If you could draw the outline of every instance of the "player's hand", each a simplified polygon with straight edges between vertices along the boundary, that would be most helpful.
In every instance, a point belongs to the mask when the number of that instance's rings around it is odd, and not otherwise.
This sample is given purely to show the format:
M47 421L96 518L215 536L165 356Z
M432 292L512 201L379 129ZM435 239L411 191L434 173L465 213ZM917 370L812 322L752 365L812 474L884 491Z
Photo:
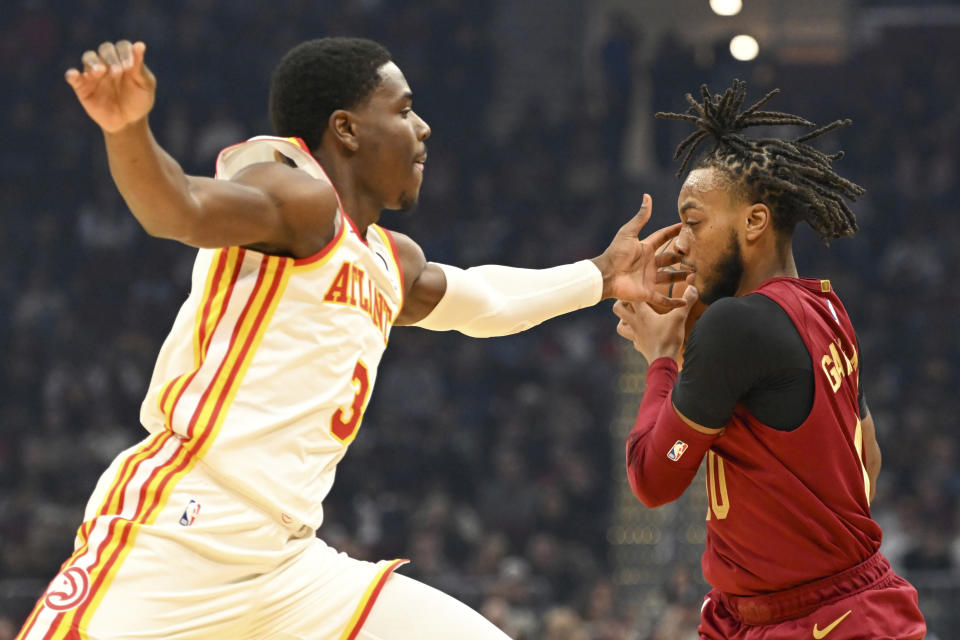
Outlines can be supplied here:
M657 290L657 284L684 280L688 274L684 271L668 271L659 269L679 262L680 256L671 250L656 254L658 248L679 233L680 223L656 231L641 241L638 235L649 219L652 211L652 198L645 194L642 205L637 214L620 229L607 249L593 261L603 274L603 298L616 298L636 303L649 302L671 309L684 306L684 298L672 298Z
M660 313L645 303L636 304L618 299L612 310L621 319L616 330L619 334L633 343L635 348L645 357L648 363L662 357L678 358L685 339L685 325L687 316L698 298L698 294L691 277L683 294L684 307L676 308L666 313Z
M70 84L88 115L107 133L113 133L145 118L152 108L155 100L156 78L143 62L146 46L143 42L131 43L125 39L115 43L103 42L96 51L88 50L82 55L83 71L72 68L65 73L66 81Z

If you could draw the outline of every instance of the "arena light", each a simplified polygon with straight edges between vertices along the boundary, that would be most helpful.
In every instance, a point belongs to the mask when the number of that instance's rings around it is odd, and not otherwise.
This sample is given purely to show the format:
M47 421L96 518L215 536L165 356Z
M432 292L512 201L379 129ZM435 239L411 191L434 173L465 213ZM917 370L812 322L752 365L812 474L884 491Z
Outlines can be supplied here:
M730 42L730 51L732 56L736 59L742 61L749 61L755 59L759 52L759 45L756 39L749 35L741 34L732 38Z
M709 3L711 8L717 15L724 16L733 16L738 14L742 8L742 0L710 0Z

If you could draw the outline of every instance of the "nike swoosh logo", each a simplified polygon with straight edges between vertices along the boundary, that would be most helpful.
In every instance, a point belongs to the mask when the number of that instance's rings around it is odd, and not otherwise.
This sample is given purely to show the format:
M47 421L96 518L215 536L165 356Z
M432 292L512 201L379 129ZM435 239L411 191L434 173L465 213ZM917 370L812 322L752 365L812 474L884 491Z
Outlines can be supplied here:
M853 610L849 610L822 630L819 629L817 624L814 625L813 632L813 637L817 640L824 638L834 630Z

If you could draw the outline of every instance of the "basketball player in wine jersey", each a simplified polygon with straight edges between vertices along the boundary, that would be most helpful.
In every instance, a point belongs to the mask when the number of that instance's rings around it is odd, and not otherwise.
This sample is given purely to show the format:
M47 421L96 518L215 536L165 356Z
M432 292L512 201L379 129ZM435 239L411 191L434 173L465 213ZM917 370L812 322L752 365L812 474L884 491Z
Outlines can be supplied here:
M278 137L260 136L222 151L215 179L189 176L155 142L147 122L157 83L144 63L145 44L119 41L82 54L83 70L70 69L65 76L89 116L103 129L112 177L135 217L149 234L199 247L190 291L160 352L140 417L149 436L117 457L98 482L78 532L74 551L27 620L18 638L295 639L494 639L506 636L473 610L443 593L392 572L402 561L366 563L335 552L315 536L336 467L357 433L393 325L413 325L483 337L510 334L611 296L681 307L685 302L658 294L654 286L671 278L657 271L678 258L653 251L678 232L679 224L638 240L650 210L650 199L598 258L540 271L489 266L464 270L428 262L416 242L378 226L381 209L407 209L416 202L423 176L430 127L413 111L410 87L384 47L367 40L336 38L305 42L288 53L274 72L270 108Z
M709 304L686 338L680 375L675 359L684 341L684 310L659 314L645 304L616 303L620 330L650 362L646 389L635 425L627 440L627 472L634 494L650 508L672 501L682 494L705 459L708 494L706 549L702 561L704 575L713 588L703 604L699 637L706 639L777 640L787 638L846 640L870 638L920 639L926 631L913 586L894 573L880 551L881 531L869 512L881 459L873 422L859 387L860 355L851 321L828 280L799 279L790 244L795 224L805 220L824 240L854 234L857 222L845 199L856 199L864 190L833 172L832 165L842 154L827 156L805 142L850 121L838 121L819 129L801 117L760 110L776 91L741 113L746 87L739 82L719 96L702 89L702 104L687 95L691 108L687 114L657 114L694 123L697 129L677 151L687 153L680 171L682 176L699 142L710 139L711 147L695 161L677 200L683 228L673 245L692 274L685 296ZM749 126L775 124L813 128L796 140L750 139L741 132Z

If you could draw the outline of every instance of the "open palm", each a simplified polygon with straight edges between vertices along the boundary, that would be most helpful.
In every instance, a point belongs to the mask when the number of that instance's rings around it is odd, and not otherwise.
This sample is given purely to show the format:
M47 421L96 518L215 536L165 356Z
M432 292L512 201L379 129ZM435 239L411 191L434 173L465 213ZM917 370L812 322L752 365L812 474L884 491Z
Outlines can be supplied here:
M681 271L660 270L664 267L676 264L680 258L672 251L657 252L658 248L680 232L679 223L661 229L640 240L639 233L650 218L652 210L652 200L649 195L644 195L643 203L638 213L619 230L609 246L599 258L605 263L602 270L605 274L604 297L611 297L632 302L649 302L666 308L677 308L685 305L683 298L670 298L656 288L657 284L680 281L686 278L687 272Z

